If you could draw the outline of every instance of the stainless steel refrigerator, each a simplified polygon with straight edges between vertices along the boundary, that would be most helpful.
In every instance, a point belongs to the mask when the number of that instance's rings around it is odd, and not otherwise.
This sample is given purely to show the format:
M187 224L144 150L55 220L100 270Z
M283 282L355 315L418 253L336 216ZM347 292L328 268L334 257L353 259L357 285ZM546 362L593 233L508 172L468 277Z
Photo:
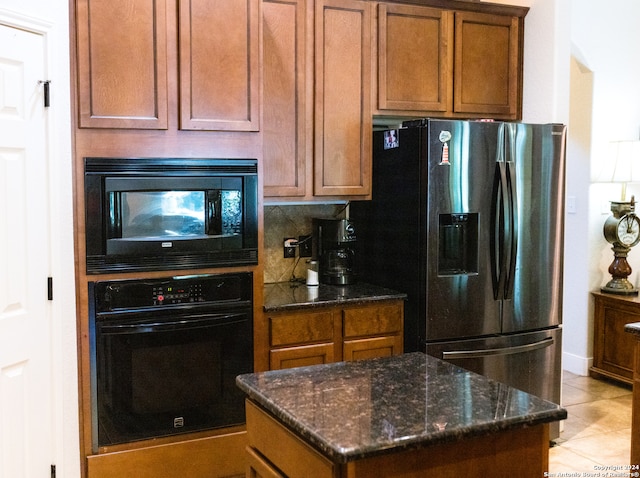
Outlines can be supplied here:
M373 159L373 200L351 203L350 214L358 232L358 268L364 280L406 292L408 296L405 308L405 351L420 350L560 404L562 320L563 232L565 170L564 160L566 127L558 124L538 125L496 122L431 120L408 121L401 129L374 132ZM552 439L558 436L557 426L551 431Z

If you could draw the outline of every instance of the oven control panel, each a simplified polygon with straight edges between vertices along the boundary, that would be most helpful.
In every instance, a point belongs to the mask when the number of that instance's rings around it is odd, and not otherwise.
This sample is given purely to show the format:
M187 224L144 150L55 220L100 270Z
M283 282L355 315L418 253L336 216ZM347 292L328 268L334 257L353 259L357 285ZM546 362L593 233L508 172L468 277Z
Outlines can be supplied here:
M252 300L252 293L253 285L251 272L205 275L177 276L161 279L144 279L105 281L94 282L94 292L96 312L106 312L118 310L168 306L186 304L209 304L248 301Z
M201 283L196 283L186 286L182 284L169 283L171 284L160 284L152 290L154 305L160 305L184 303L205 302L206 300L202 292L203 288Z

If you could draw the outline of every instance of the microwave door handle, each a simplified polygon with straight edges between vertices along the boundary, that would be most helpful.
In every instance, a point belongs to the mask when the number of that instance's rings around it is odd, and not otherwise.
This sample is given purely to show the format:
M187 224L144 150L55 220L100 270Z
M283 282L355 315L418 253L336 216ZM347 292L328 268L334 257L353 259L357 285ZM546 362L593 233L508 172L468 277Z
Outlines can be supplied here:
M100 326L100 330L102 334L129 334L148 333L164 331L176 331L223 325L232 324L246 320L246 314L233 314L219 315L197 318L192 318L168 321L138 323L132 324L113 324Z

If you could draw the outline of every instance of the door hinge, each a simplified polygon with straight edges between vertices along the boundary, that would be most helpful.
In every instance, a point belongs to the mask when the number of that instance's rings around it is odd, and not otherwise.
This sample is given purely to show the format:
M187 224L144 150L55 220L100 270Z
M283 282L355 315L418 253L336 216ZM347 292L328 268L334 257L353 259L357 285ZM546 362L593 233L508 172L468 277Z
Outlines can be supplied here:
M41 80L37 83L43 85L44 99L44 107L49 107L50 105L50 86L51 80Z
M53 279L52 277L48 277L47 280L47 297L49 301L52 301L53 299Z
M51 478L56 478L56 466L57 465L53 464L51 466Z

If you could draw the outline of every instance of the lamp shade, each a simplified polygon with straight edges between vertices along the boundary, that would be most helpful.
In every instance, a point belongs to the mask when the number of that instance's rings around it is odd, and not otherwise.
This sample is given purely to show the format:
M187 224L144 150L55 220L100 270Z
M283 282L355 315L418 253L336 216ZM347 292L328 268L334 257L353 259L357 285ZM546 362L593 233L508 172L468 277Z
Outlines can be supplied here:
M640 141L621 141L611 142L609 146L608 156L603 163L602 168L596 177L595 182L604 183L621 183L640 182Z

